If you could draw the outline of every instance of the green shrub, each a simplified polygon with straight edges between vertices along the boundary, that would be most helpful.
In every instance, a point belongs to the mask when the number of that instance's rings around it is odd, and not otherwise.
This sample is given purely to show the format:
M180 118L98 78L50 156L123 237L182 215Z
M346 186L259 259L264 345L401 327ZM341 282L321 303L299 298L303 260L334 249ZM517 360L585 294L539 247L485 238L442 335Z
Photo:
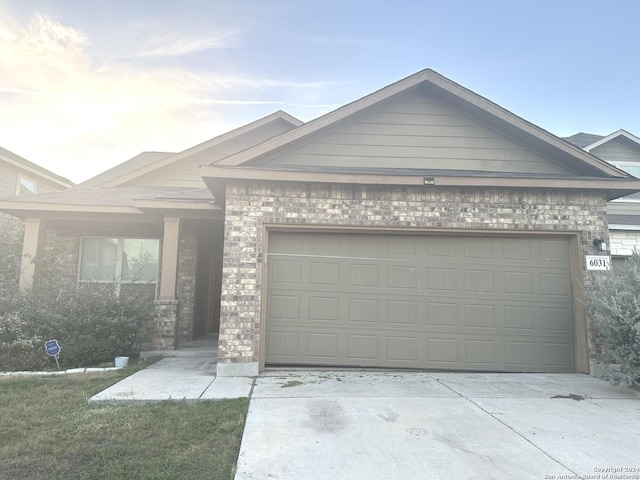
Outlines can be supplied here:
M55 360L45 353L44 344L46 340L57 339L61 346L59 360L62 367L69 368L89 366L112 361L116 356L128 353L132 348L140 343L153 311L147 298L138 298L135 294L118 299L114 284L78 283L74 278L64 277L61 272L68 259L54 247L34 261L36 265L36 275L33 288L25 292L18 292L18 284L21 262L22 227L20 220L5 216L0 216L0 371L11 370L39 370L45 368L56 368Z
M19 219L0 213L0 300L5 297L13 294L17 291L21 265L23 225Z
M590 297L588 303L589 311L595 323L599 337L602 341L605 353L616 366L612 371L610 380L614 383L628 386L640 381L640 255L636 252L626 263L610 275L602 278L596 291Z
M74 280L65 280L60 274L59 265L62 260L52 251L36 260L36 276L33 288L25 292L19 292L17 288L21 252L14 248L12 252L19 252L10 264L17 265L17 273L0 278L0 370L37 370L48 367L56 368L55 360L45 353L44 341L56 338L61 346L59 360L62 367L69 368L89 366L112 361L116 356L128 353L134 346L139 345L152 314L148 299L129 295L119 300L114 284L78 283ZM11 245L12 241L5 231L0 233L0 239L8 239L3 245Z
M55 338L61 346L59 357L60 364L65 368L84 367L112 361L115 356L125 354L141 342L143 332L150 315L148 305L133 298L122 301L117 300L114 286L110 284L80 284L67 286L62 290L42 289L36 288L15 297L13 301L4 303L11 308L0 311L0 352L0 370L24 370L37 369L47 365L54 366L54 360L47 355L44 349L44 341Z

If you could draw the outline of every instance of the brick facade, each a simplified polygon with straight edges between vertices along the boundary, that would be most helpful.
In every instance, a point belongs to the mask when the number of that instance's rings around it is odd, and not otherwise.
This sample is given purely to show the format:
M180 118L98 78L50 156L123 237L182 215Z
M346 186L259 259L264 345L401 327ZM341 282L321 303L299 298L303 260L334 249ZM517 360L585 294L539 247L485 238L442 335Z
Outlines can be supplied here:
M179 311L179 302L175 300L157 300L155 303L156 312L155 313L152 337L152 348L155 350L174 350L177 346L177 337L176 326L178 325Z
M178 322L176 334L178 342L188 341L193 340L194 332L195 299L196 281L197 257L197 239L194 230L185 226L181 231L179 243L177 278L177 299L180 305L180 310L177 320Z
M53 264L49 266L59 273L61 282L77 282L82 236L126 237L131 238L157 238L162 239L163 229L162 223L93 222L48 221L45 226L41 252L48 255ZM193 228L184 227L181 232L179 246L177 300L155 302L155 315L152 328L152 343L156 349L175 349L179 341L187 341L193 339L194 329L194 312L197 252L196 235Z
M77 280L80 254L81 238L87 236L121 237L136 238L162 238L162 225L150 223L102 222L56 221L45 221L44 235L41 253L48 254L54 263L56 271L60 273L61 280L74 282Z
M608 242L606 218L606 198L601 194L557 192L535 190L469 189L434 187L353 186L349 185L251 182L236 181L228 183L226 193L225 231L219 351L219 369L231 372L233 364L247 364L245 369L257 373L259 357L263 247L263 236L266 225L322 225L328 228L345 226L356 227L436 230L440 229L502 231L559 232L579 232L583 254L594 254L592 240L598 238ZM584 272L584 288L590 288L598 272ZM593 334L590 330L589 348L592 358L596 351Z

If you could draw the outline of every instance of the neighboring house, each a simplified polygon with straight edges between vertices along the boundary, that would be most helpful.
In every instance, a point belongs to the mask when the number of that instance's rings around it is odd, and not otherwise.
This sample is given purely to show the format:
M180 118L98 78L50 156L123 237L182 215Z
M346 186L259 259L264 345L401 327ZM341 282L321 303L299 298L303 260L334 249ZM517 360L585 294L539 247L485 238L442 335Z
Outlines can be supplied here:
M24 197L33 195L37 193L60 191L70 188L74 184L69 180L57 175L31 162L12 152L0 147L0 199L8 197ZM22 240L22 225L18 219L0 212L0 229L2 233L0 242L7 242L2 245L11 249L18 248Z
M54 192L64 190L74 185L70 180L54 174L48 170L41 167L3 148L0 148L0 198L15 196L28 196L40 193Z
M119 281L123 289L152 284L157 291L154 343L157 348L175 348L178 343L205 332L219 332L218 375L255 375L266 365L337 366L529 372L587 372L599 349L582 300L600 272L586 269L585 256L603 254L595 244L609 243L606 202L640 191L640 181L595 156L564 141L431 70L423 70L306 124L280 112L177 154L144 154L67 192L0 202L0 209L27 219L25 253L35 255L56 245L68 255L64 275L79 281ZM24 274L23 285L28 285L33 271ZM142 279L129 278L136 267ZM159 276L153 276L157 258Z
M579 133L564 139L636 177L640 177L640 138L622 129L605 136ZM607 206L610 238L610 250L614 264L622 262L632 254L634 250L640 250L640 194L635 194L611 201Z
M45 252L55 252L64 259L60 274L61 279L85 282L115 282L121 295L137 293L157 299L157 309L161 313L153 339L154 349L174 349L178 343L219 329L219 301L224 217L223 212L204 183L200 174L200 165L226 157L300 125L300 121L283 112L278 112L179 153L145 152L69 190L0 202L0 210L23 218L25 223L24 262L21 288L28 288L32 283L36 266L29 260Z

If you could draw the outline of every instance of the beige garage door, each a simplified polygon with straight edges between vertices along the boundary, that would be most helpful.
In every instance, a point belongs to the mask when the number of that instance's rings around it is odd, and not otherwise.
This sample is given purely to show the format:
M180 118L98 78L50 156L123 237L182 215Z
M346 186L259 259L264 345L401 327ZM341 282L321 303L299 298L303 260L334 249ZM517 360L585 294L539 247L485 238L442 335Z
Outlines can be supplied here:
M269 236L266 332L266 365L354 366L497 371L570 372L576 371L573 310L568 237L514 237L270 232Z

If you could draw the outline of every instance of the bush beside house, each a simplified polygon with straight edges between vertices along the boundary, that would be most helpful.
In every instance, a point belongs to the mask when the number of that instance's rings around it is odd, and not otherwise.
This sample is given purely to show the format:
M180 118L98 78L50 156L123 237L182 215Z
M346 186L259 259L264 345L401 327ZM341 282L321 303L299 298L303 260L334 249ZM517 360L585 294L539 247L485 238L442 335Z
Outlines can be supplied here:
M602 278L598 289L589 299L589 310L603 343L605 354L613 365L607 369L610 381L615 384L629 386L640 383L640 255L637 251L613 274Z
M119 301L114 284L77 283L61 280L55 267L57 260L55 252L50 252L38 261L40 269L33 288L25 292L19 292L17 288L21 262L21 226L19 221L8 218L1 218L4 228L0 229L0 323L0 371L33 370L55 367L53 360L44 350L44 341L55 338L61 344L60 363L66 368L89 366L112 361L115 356L125 354L141 341L144 329L148 325L150 313L148 302L130 296Z

